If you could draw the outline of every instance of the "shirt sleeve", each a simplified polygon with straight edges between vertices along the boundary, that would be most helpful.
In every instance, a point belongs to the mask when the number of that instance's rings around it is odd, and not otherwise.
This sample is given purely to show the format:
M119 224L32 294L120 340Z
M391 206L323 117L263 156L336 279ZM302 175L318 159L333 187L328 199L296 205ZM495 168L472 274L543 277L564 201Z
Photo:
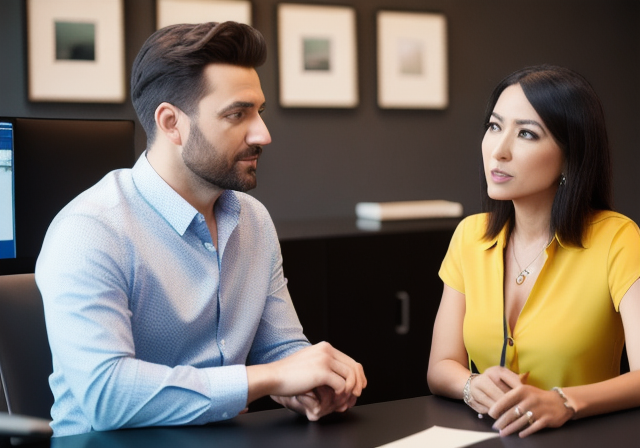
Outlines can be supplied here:
M73 215L55 220L46 237L36 268L36 280L43 297L47 329L55 370L50 381L57 401L63 395L71 394L73 399L60 400L70 409L53 409L55 425L57 416L79 416L78 421L88 421L91 426L83 431L161 425L199 424L233 417L246 406L247 392L246 369L244 365L204 368L185 366L170 367L136 359L136 350L132 334L131 312L128 299L134 279L129 271L139 260L127 259L133 255L124 249L128 243L105 223L87 216ZM63 430L55 436L65 435Z
M248 365L269 363L289 356L297 351L310 345L309 341L304 335L302 328L287 287L287 281L284 276L282 256L276 232L269 217L263 221L263 227L268 234L271 241L271 255L272 267L270 288L257 332L248 357Z
M609 280L609 288L616 311L619 311L619 307L622 300L627 291L640 276L640 232L637 225L633 221L629 220L617 231L612 240L608 258Z
M439 271L439 275L443 282L447 285L460 293L465 294L465 288L462 264L462 250L464 234L464 228L467 221L463 220L458 225L453 235L448 249Z

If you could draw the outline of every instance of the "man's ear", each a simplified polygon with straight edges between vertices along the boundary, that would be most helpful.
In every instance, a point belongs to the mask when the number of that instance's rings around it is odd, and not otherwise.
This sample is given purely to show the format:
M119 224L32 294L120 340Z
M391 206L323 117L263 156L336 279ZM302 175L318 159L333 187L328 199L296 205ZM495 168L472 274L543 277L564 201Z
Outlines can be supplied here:
M157 131L165 135L167 139L177 146L182 146L187 136L182 134L188 128L188 117L177 107L167 102L163 102L156 108L154 116L157 128Z

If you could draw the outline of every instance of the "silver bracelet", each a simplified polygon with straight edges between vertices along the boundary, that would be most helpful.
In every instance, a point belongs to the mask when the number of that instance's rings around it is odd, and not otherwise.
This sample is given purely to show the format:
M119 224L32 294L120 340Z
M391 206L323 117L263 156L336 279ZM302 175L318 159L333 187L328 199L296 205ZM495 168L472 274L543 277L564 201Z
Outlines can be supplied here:
M470 391L470 388L471 382L475 377L479 375L480 374L474 373L469 376L463 389L463 401L469 406L473 408L469 402L472 398Z
M574 416L575 416L577 412L574 407L569 404L568 399L561 388L559 387L554 387L550 390L554 391L559 394L559 395L563 400L564 407L572 411L573 415Z

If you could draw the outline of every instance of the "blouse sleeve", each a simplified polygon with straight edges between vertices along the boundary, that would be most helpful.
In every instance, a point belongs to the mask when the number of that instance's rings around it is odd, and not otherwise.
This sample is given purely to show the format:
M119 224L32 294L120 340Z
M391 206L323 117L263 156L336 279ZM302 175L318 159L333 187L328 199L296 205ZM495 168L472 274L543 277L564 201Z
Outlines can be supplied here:
M465 293L465 289L462 262L462 252L465 224L468 218L459 223L450 242L450 244L438 274L445 284L463 294Z
M623 298L627 291L640 276L640 231L637 225L630 220L620 228L613 237L608 257L609 281L609 288L616 311L619 311L619 306Z

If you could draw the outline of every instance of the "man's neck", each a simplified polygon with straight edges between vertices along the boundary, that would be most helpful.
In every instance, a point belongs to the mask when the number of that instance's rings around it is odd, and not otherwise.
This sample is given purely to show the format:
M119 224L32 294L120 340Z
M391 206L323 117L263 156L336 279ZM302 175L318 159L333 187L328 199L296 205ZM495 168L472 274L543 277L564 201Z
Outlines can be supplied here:
M150 164L162 179L200 213L204 216L205 220L209 229L215 246L217 247L217 226L214 211L215 204L224 191L224 190L214 186L197 176L185 166L183 160L175 158L180 156L174 151L169 151L165 148L152 146L147 152L146 156Z

